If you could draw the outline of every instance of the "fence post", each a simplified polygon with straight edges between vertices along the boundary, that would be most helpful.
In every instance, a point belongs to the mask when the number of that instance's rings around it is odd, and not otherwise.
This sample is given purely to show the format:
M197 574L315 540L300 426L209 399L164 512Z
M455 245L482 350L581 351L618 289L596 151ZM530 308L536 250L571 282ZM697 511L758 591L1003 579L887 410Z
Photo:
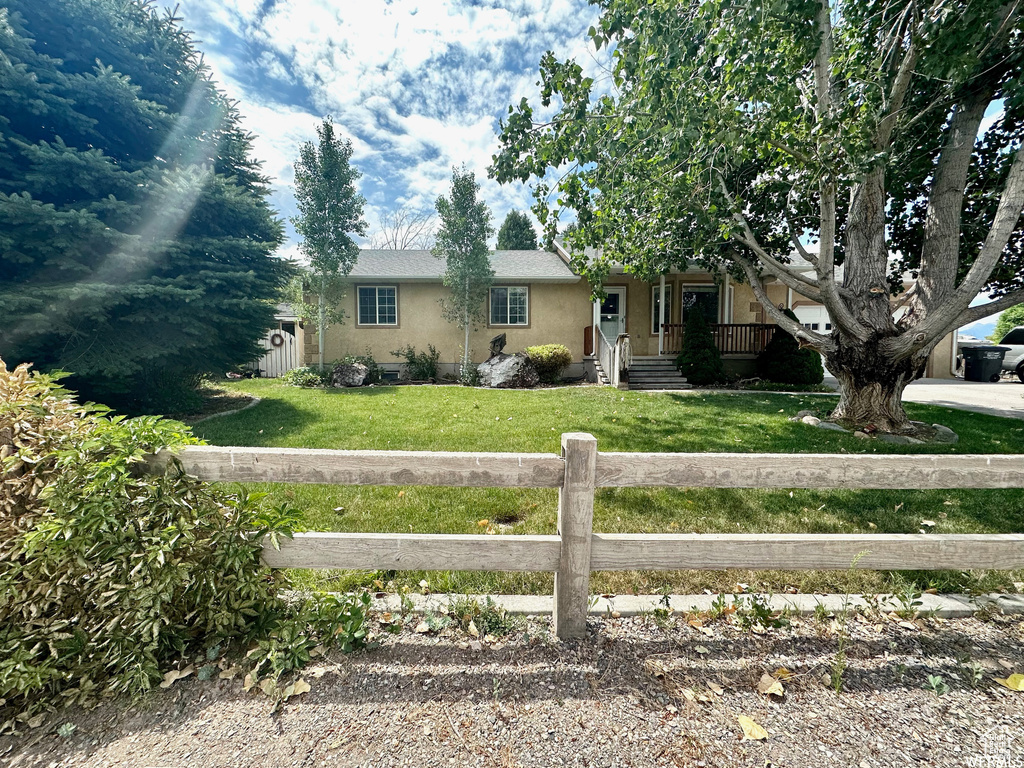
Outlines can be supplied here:
M564 433L561 438L562 455L565 461L565 474L563 484L559 491L558 520L558 533L561 538L559 568L555 574L554 619L555 634L561 639L584 638L586 633L586 619L589 606L589 584L594 500L596 476L597 442L595 437L587 433Z

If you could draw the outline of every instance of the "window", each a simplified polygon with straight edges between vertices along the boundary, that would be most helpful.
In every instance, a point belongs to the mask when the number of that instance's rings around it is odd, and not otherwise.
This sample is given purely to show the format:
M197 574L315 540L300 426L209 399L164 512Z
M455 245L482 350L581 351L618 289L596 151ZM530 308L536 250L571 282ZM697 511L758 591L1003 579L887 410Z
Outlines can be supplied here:
M682 311L683 322L686 323L686 318L692 309L697 308L702 312L707 322L711 324L718 323L719 305L719 289L715 286L698 286L688 285L683 287L682 296Z
M1019 345L1024 344L1024 328L1017 327L1007 333L1002 339L1000 343L1010 345Z
M357 320L359 325L397 325L397 288L393 286L358 286L357 291Z
M652 300L651 305L652 309L651 328L652 335L658 335L659 331L660 301L660 285L652 286ZM665 288L666 305L665 309L664 322L668 324L672 323L671 309L672 309L672 285L666 285Z
M528 302L528 287L491 287L490 292L490 325L529 325Z

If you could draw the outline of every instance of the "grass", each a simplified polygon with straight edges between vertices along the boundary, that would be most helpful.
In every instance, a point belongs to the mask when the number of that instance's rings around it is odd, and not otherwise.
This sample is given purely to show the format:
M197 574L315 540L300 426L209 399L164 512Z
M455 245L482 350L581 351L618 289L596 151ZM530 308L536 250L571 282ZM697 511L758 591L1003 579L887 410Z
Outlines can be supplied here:
M892 446L787 421L800 409L827 411L833 400L826 395L757 393L651 394L582 387L528 392L491 391L452 387L387 387L345 391L303 390L252 379L227 386L262 397L261 404L242 413L200 423L193 430L211 444L359 449L559 452L561 432L586 431L595 435L602 451L833 453L1024 453L1024 422L934 406L907 405L912 419L945 424L961 435L957 446ZM934 533L1019 532L1024 490L907 491L691 489L600 489L595 502L595 530L610 532L918 532L924 519L935 521ZM306 530L471 533L491 528L501 533L554 533L558 493L545 489L486 489L313 486L266 484L258 487L303 511ZM1003 572L679 572L595 573L593 591L620 593L690 592L731 590L739 582L762 591L893 591L909 587L947 591L1010 590L1023 574ZM466 592L550 593L553 581L549 574L298 572L300 583L346 589L380 580L413 586L425 578L435 591Z

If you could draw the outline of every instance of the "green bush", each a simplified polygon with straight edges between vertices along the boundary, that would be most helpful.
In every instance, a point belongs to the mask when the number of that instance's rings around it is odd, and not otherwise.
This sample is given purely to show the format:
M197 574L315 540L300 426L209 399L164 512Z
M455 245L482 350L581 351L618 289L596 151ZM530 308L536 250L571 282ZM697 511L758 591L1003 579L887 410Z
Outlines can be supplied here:
M223 652L244 649L256 641L260 650L246 661L254 677L274 676L298 668L318 644L350 649L363 643L364 598L342 598L342 605L326 604L321 614L308 603L292 606L281 597L286 578L261 566L261 537L289 536L296 517L290 509L265 505L261 494L232 494L172 469L161 476L144 472L144 457L158 449L197 442L183 425L155 417L109 418L103 406L81 405L51 377L30 373L25 364L10 372L0 359L0 730L9 730L56 704L87 703L103 696L140 693L158 683L167 669L194 655L213 661Z
M530 358L542 382L552 384L560 382L563 371L573 362L572 355L568 348L560 344L550 344L546 345L526 347L524 351Z
M287 371L280 379L287 385L307 388L324 387L329 383L330 373L330 369L321 372L318 367L312 366L297 368Z
M676 366L689 383L700 386L726 382L726 377L720 353L715 343L710 329L702 312L697 308L692 308L686 317L682 349L676 360Z
M410 379L416 381L425 381L438 378L438 364L440 357L440 352L432 345L428 345L428 351L417 353L411 344L404 348L394 351L390 354L406 361L407 373Z
M820 354L809 348L801 348L795 338L779 326L771 340L756 360L757 375L761 378L772 382L802 386L821 384L824 378L824 370ZM794 313L787 309L785 313L791 320L798 321Z

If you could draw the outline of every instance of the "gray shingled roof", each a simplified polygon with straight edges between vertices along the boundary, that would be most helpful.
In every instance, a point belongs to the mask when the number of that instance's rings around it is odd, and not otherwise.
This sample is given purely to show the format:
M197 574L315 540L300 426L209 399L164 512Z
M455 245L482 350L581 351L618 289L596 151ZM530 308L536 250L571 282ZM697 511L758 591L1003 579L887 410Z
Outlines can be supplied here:
M445 265L444 260L433 256L429 250L367 250L361 250L350 277L360 279L384 279L410 281L440 281ZM572 272L558 255L545 251L506 250L491 252L490 257L496 280L527 280L531 282L577 282L580 278Z

